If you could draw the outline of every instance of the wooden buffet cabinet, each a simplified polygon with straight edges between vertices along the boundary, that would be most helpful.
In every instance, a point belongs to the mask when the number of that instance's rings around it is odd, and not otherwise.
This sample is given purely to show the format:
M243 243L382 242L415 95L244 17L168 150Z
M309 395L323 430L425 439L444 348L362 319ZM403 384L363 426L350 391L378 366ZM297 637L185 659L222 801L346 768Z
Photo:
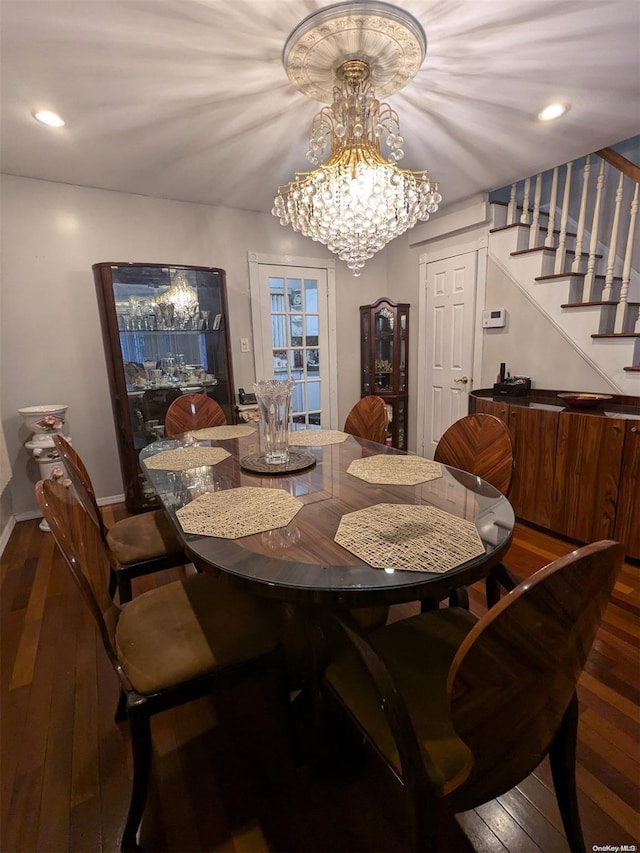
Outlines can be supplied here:
M590 542L605 538L612 538L625 542L629 558L640 559L640 398L617 396L593 410L566 408L557 391L534 390L527 397L496 397L492 390L473 391L470 396L469 411L496 415L509 426L514 447L515 467L509 498L518 517L580 542Z

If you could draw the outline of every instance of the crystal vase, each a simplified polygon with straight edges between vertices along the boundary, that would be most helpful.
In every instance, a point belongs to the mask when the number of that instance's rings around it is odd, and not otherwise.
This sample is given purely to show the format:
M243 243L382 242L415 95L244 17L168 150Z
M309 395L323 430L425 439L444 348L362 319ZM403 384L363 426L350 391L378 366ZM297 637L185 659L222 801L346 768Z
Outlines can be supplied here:
M266 463L277 465L286 463L289 459L288 428L290 414L292 391L295 383L291 380L263 380L253 384L260 414L260 425Z

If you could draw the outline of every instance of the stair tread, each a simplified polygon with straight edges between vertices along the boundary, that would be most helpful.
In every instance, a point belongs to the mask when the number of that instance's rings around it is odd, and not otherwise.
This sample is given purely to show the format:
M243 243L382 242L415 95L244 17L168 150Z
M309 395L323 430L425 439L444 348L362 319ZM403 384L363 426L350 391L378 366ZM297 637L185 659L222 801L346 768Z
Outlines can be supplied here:
M488 233L494 233L507 230L516 227L520 226L525 227L530 227L531 223L516 222L505 226L501 226L490 229ZM577 238L577 233L566 231L566 237L573 238ZM554 229L554 235L560 235L560 229Z
M590 301L586 302L571 303L561 304L561 308L565 309L568 308L578 308L582 307L603 306L615 306L619 304L617 301Z
M590 336L593 338L640 338L640 332L624 332L620 333L595 333Z
M539 281L557 279L561 279L569 277L574 277L585 278L588 273L582 272L578 272L564 271L566 272L550 274L535 277L534 281ZM593 277L597 280L606 281L606 276L597 274ZM612 282L622 282L622 278L616 276L612 278Z
M516 256L536 252L543 250L551 251L556 252L558 249L558 247L548 247L544 245L531 248L524 249L511 252L511 256ZM575 255L575 251L566 249L564 254L571 255ZM604 255L600 254L596 254L594 257L597 259L602 259Z

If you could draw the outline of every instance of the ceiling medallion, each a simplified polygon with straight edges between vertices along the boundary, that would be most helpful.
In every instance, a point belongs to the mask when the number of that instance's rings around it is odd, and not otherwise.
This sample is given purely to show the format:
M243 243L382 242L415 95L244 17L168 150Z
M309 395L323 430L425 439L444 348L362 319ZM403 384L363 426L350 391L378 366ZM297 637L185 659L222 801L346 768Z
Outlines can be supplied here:
M397 113L377 97L391 95L409 82L419 70L426 53L426 38L420 23L407 12L387 3L355 0L326 7L304 19L288 37L283 53L283 63L292 84L306 96L328 104L313 119L307 158L317 169L296 174L295 179L277 191L272 212L282 223L324 244L346 262L355 275L359 275L366 261L391 240L437 211L442 197L426 170L416 172L399 168L396 164L404 155ZM381 139L389 149L388 160L381 153Z

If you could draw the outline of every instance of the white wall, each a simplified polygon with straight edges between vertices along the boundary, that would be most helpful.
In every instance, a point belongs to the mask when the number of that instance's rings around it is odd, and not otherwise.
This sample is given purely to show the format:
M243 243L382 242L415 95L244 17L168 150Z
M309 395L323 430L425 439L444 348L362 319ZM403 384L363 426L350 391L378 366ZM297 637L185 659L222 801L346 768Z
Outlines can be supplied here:
M88 467L99 498L123 494L95 291L91 268L95 262L151 262L215 266L226 270L235 385L249 387L254 380L253 355L240 353L239 337L251 337L247 252L310 257L333 257L321 246L279 225L272 215L163 200L2 175L2 273L0 295L0 408L14 476L11 485L12 511L18 516L37 509L33 489L40 470L22 445L30 436L16 410L20 407L51 403L68 403L67 429ZM386 260L382 256L369 264L358 280L340 262L336 266L338 317L339 385L338 394L339 416L342 420L359 395L360 344L357 306L382 296L386 288Z
M537 388L611 393L611 387L576 351L558 331L523 294L520 290L495 262L489 257L488 262L486 292L486 305L492 308L507 307L507 325L503 328L483 330L483 363L481 384L475 387L491 387L495 381L501 362L505 362L512 375L530 376L532 380L532 387Z
M254 380L253 355L240 353L239 337L251 337L247 252L308 257L332 257L321 246L284 228L270 215L148 198L9 176L1 176L2 274L0 281L0 409L14 474L10 495L4 492L0 516L0 534L10 511L19 516L37 509L32 489L40 471L22 445L29 436L16 410L23 406L58 402L68 404L68 430L91 472L99 498L121 495L122 488L91 265L101 261L129 261L216 266L226 269L235 385L249 387ZM360 394L360 340L358 307L384 296L410 303L409 449L416 449L417 386L420 376L418 331L419 255L465 241L482 226L468 226L477 219L478 198L447 212L456 234L445 236L436 219L398 238L368 263L361 277L355 279L341 261L336 263L339 418L341 422ZM473 387L487 387L493 383L500 361L506 361L512 373L530 374L538 387L602 390L599 378L493 264L488 265L487 305L507 307L510 323L503 332L485 333L481 379Z

